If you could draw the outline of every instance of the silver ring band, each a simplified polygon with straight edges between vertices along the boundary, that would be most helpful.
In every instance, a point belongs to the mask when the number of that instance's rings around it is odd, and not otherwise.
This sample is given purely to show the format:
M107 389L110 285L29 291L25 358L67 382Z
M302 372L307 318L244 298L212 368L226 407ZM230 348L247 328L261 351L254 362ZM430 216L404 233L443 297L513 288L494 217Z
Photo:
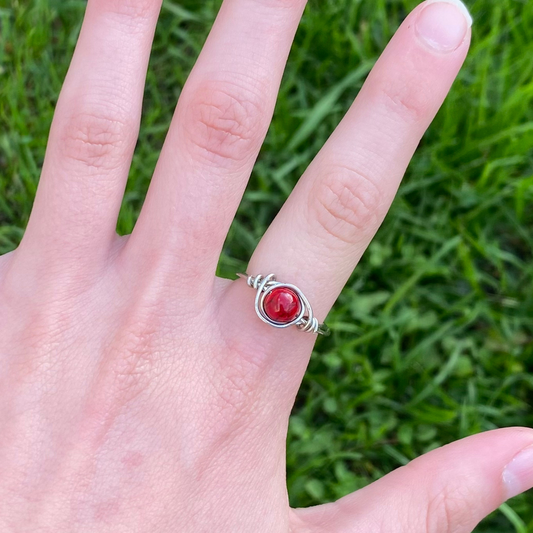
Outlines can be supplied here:
M257 290L255 301L255 309L258 316L262 321L276 328L286 328L295 325L300 331L329 336L330 330L325 324L321 324L313 314L312 308L308 300L299 288L291 284L278 282L274 274L252 276L240 273L237 276L246 280L248 286Z

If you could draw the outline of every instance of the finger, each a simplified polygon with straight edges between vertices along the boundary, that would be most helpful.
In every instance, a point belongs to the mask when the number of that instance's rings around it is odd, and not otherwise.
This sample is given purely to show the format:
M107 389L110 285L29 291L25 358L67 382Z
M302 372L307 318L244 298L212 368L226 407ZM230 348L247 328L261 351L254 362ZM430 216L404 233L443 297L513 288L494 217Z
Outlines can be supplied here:
M117 218L139 129L144 82L152 40L160 7L160 0L89 0L82 28L73 58L58 103L52 126L42 174L32 214L22 246L31 245L33 255L36 247L44 254L62 255L71 253L74 248L93 258L109 251L105 245L113 241Z
M310 526L306 531L324 531L338 533L386 531L390 533L470 533L482 519L496 509L506 500L533 487L533 430L524 428L506 428L475 435L433 451L396 470L378 481L332 504L296 511L298 521Z
M154 257L161 257L161 250L167 248L172 261L168 277L194 289L210 287L223 243L270 123L281 78L293 38L305 4L305 0L225 0L205 46L184 88L139 220L127 247L133 256L154 266Z
M251 275L276 273L278 280L298 284L312 304L318 318L324 318L380 225L391 203L408 164L421 138L443 101L466 56L470 37L470 21L465 17L466 10L455 3L431 1L421 5L408 16L373 69L355 102L336 130L307 170L260 243L251 260L248 271Z

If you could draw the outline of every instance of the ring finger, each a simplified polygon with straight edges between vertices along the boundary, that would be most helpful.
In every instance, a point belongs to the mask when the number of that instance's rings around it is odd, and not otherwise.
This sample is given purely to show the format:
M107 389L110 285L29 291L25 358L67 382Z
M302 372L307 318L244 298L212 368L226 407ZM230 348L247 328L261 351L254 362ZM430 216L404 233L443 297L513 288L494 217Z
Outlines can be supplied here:
M106 256L116 237L115 228L140 123L144 82L153 37L161 4L161 0L89 0L76 50L57 105L40 182L28 227L18 254L27 252L26 257L32 263L37 256L41 264L48 265L47 257L57 264L67 265L73 255L78 259L80 255L90 264L99 266L97 259Z

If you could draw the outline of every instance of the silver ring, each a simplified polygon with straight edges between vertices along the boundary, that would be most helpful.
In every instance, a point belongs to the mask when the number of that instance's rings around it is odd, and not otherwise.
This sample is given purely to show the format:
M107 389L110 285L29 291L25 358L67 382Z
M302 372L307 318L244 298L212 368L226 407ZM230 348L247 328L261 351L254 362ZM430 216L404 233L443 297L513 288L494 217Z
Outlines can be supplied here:
M313 313L310 303L300 289L294 285L278 282L274 274L252 276L240 273L236 274L247 281L248 286L257 290L255 301L255 309L258 316L262 321L276 328L285 328L295 325L300 331L323 335L330 335L330 330L326 325L320 323Z

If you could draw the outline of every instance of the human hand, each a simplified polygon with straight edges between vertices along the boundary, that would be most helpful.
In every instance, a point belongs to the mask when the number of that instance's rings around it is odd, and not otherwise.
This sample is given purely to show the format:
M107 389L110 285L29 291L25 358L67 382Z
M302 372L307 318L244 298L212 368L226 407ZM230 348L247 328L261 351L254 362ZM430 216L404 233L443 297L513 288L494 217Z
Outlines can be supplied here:
M139 126L144 77L159 5L157 0L89 0L81 37L57 109L34 210L21 246L0 260L0 378L0 530L8 532L294 532L466 532L505 499L532 485L531 456L532 431L512 428L476 436L435 451L337 503L306 510L290 510L285 482L285 442L288 417L314 343L313 335L292 329L277 330L259 321L253 309L254 292L244 283L214 278L219 252L270 121L285 60L305 2L301 0L226 0L206 47L185 87L140 218L132 236L118 239L114 230ZM468 50L469 26L455 6L437 3L410 15L375 68L351 110L301 180L253 256L248 271L253 274L276 272L280 280L294 283L304 290L319 319L323 319L382 221L414 149L445 96Z

